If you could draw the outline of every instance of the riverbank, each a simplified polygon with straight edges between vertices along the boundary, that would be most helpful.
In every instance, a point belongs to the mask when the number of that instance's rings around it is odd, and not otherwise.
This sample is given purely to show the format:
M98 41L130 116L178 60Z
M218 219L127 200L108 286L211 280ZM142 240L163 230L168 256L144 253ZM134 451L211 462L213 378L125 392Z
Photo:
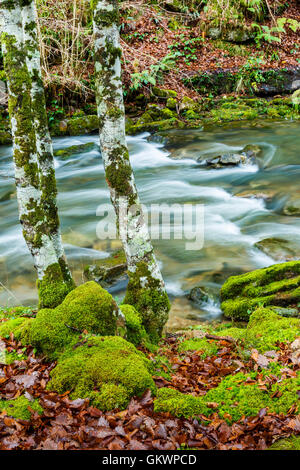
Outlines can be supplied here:
M53 361L49 362L26 342L28 327L19 327L36 321L36 312L19 308L1 313L0 330L6 349L7 366L2 369L0 380L1 397L0 410L0 449L27 449L59 450L92 449L125 450L173 450L177 449L254 450L274 449L299 450L299 421L298 408L300 380L300 346L299 341L300 319L287 320L267 309L258 309L251 317L248 325L216 322L210 325L203 324L167 335L156 349L151 352L145 347L139 347L139 354L144 357L153 380L152 390L140 390L139 395L131 398L128 403L114 409L116 402L109 403L118 396L110 392L109 400L97 405L87 398L75 397L75 393L58 373L69 373L68 380L72 380L72 371L64 369ZM90 341L90 355L96 338L84 336L77 346L77 351ZM40 345L44 350L50 339L49 334ZM62 390L65 385L68 389L64 394L55 392L55 386ZM102 337L104 347L110 337ZM125 348L128 343L124 342L119 346ZM17 390L19 398L13 399ZM23 335L22 345L19 337Z

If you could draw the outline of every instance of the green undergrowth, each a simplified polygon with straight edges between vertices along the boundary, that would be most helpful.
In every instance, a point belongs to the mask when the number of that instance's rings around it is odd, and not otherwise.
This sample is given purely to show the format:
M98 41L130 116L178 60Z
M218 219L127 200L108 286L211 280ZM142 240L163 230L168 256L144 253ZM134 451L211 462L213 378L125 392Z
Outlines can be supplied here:
M300 372L296 379L287 379L275 384L267 391L260 389L257 383L252 382L258 373L253 372L249 374L238 373L235 375L224 378L217 387L208 391L206 395L197 397L192 395L186 395L173 389L167 388L162 388L158 390L154 405L154 412L167 412L178 417L189 417L201 415L208 417L212 414L217 411L220 417L224 419L229 423L235 422L244 416L256 416L261 409L267 408L269 412L280 413L286 414L293 405L299 401L298 392L300 384Z
M34 316L35 309L32 307L18 306L16 307L6 308L0 307L0 320L3 319L10 319L18 317L29 317Z
M285 263L277 264L266 268L257 270L244 274L230 277L224 284L221 290L221 296L222 302L221 307L226 317L233 319L247 320L254 309L260 306L267 306L271 305L278 306L290 306L300 301L300 261L292 261Z
M43 409L39 404L38 400L30 401L24 396L17 397L18 398L10 400L0 400L0 412L6 411L7 415L17 419L30 420L32 414L30 409L37 413L41 415L43 414Z

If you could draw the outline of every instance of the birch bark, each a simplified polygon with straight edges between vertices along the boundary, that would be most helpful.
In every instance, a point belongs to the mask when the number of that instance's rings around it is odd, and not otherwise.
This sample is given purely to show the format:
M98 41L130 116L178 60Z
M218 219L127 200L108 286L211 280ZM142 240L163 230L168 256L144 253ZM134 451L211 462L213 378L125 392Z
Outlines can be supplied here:
M4 60L4 68L6 73L9 98L8 104L13 138L13 154L20 223L22 224L24 238L33 257L38 276L39 302L40 307L53 307L59 304L70 290L69 286L65 283L55 249L48 229L46 213L44 209L44 199L40 184L40 178L39 157L35 132L32 116L31 90L32 84L26 61L26 48L24 42L22 23L22 8L19 0L0 0L0 27L2 48Z
M125 251L128 266L129 282L124 302L135 306L142 315L144 325L153 341L157 341L161 335L163 327L167 320L170 306L164 283L153 249L139 199L131 166L125 136L125 116L121 75L121 54L119 32L119 16L117 0L99 0L94 2L94 11L95 67L96 95L99 123L100 146L105 169L106 178L110 191L111 200L117 216L120 237Z
M40 174L40 185L49 234L53 244L62 272L65 282L73 288L73 283L72 276L68 267L61 238L57 205L57 193L54 162L52 142L49 131L46 110L46 106L43 82L42 80L41 65L37 28L37 14L34 0L21 0L22 12L22 22L24 42L26 50L26 62L31 81L31 103L36 139L36 143Z

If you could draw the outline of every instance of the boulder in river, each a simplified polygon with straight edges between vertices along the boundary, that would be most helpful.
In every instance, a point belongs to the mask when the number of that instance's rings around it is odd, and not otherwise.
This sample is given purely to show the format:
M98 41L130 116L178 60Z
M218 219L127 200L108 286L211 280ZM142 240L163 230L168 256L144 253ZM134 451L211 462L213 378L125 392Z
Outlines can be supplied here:
M54 153L55 156L62 158L67 158L75 154L84 153L91 150L98 149L100 148L93 142L88 142L88 143L77 145L75 145L68 147L56 150Z
M192 289L187 296L189 300L190 300L195 303L200 305L208 301L209 297L208 293L205 288L197 286Z
M218 168L222 168L247 165L251 165L256 164L256 158L261 152L261 148L256 145L248 145L244 147L242 151L238 153L229 153L213 156L205 157L205 155L201 155L197 160L206 166L214 169Z
M260 241L255 244L256 247L272 258L277 261L290 261L299 259L298 251L296 246L294 246L292 242L281 238L277 238L267 238Z
M286 215L291 216L295 216L299 217L300 215L300 192L297 192L291 196L285 204L283 208L283 214Z
M96 262L95 264L86 266L84 272L84 276L88 281L93 280L100 284L102 287L107 287L117 282L121 281L125 278L127 269L127 265L125 256L124 252L121 250L113 253L110 257Z
M204 161L202 156L197 160L204 163L208 167L216 169L221 168L232 167L236 166L252 164L254 163L253 159L244 154L230 153L228 154L220 155L206 158Z

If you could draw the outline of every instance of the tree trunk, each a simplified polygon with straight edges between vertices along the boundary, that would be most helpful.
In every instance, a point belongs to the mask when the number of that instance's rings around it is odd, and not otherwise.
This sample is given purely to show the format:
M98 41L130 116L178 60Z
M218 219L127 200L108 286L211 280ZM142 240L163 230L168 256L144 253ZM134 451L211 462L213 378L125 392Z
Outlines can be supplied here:
M26 48L24 42L22 26L22 11L20 2L11 0L0 0L1 26L1 38L4 61L4 68L6 73L9 98L9 110L13 139L13 153L20 223L23 227L23 234L28 247L33 257L38 277L40 307L53 307L59 304L70 290L70 286L65 283L61 269L48 228L47 212L44 208L45 197L41 188L40 179L39 157L35 132L35 127L33 123L31 95L32 84L26 61Z
M67 264L61 237L56 197L57 193L54 162L52 142L49 131L47 118L45 97L41 71L41 65L37 29L37 16L35 2L34 0L21 0L22 9L23 31L25 45L27 53L26 60L28 70L31 80L31 91L32 113L34 119L34 123L40 175L40 185L49 234L53 244L62 272L65 281L72 288L74 285L70 271Z
M163 327L167 320L170 306L161 274L153 249L146 224L144 220L131 166L125 136L125 117L121 73L121 54L119 32L119 16L117 0L99 0L94 2L95 71L96 87L96 97L98 110L100 137L100 146L112 203L116 212L120 236L127 259L129 279L129 283L124 302L135 306L142 315L144 325L152 340L157 341L161 335ZM128 211L131 207L135 208Z

